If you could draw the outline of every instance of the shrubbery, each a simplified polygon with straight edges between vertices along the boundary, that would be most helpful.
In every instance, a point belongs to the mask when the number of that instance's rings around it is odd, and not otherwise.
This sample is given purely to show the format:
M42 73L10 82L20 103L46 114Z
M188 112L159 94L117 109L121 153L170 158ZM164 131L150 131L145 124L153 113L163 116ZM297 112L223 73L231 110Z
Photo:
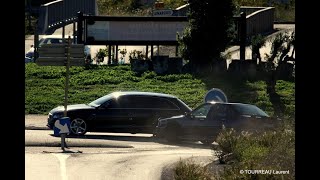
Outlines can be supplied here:
M217 137L217 142L219 145L217 149L215 149L220 161L224 163L230 164L220 176L224 179L235 179L233 178L242 179L295 179L295 132L292 126L285 126L275 131L270 131L259 134L237 133L233 130L223 130L221 134ZM241 174L239 170L254 170L289 171L289 174L285 174L281 175L277 174Z
M201 166L189 160L190 161L182 161L180 160L176 166L174 170L174 179L177 180L210 180L214 179L212 178L210 173L207 168Z
M232 129L224 129L218 136L216 140L218 144L217 146L213 146L214 155L218 157L220 164L226 164L227 166L224 165L224 171L222 171L218 174L213 172L209 172L206 167L202 167L198 165L186 162L179 162L175 169L175 179L181 179L195 176L200 179L206 179L202 177L214 179L241 179L246 180L255 179L259 180L272 179L295 179L295 132L293 126L292 120L290 121L286 120L284 125L275 131L262 132L258 134L245 132L237 132ZM267 170L268 173L264 174L260 173L254 173L250 174L242 173L246 170ZM274 171L286 171L290 174L275 174ZM184 170L185 174L180 171Z

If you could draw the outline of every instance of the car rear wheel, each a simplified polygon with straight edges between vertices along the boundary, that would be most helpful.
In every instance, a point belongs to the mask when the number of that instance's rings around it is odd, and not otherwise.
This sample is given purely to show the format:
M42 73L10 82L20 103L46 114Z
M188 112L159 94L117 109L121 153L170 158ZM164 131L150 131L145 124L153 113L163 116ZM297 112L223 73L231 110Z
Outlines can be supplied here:
M87 126L86 122L83 119L79 118L75 118L77 119L73 119L70 124L70 129L72 134L77 135L84 135L87 131Z

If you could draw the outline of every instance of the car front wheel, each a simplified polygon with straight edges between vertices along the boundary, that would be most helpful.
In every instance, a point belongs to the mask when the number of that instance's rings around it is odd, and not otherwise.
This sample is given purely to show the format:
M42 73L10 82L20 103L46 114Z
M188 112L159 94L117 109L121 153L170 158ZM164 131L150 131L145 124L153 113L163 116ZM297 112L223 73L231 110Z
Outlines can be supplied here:
M77 119L73 119L70 124L70 129L72 134L77 135L84 135L87 131L87 126L86 122L83 119L79 118L75 118Z
M211 145L214 141L213 140L205 139L206 140L201 140L200 142L205 145Z
M170 143L175 143L179 142L178 134L179 130L178 127L174 126L170 126L166 128L166 130L165 139Z

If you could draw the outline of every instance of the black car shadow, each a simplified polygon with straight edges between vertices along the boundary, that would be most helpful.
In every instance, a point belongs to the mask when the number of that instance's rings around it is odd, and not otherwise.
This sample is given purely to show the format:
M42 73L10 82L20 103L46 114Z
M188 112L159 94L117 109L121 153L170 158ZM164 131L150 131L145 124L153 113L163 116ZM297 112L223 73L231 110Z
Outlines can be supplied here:
M199 142L186 140L182 140L174 143L170 142L168 142L164 139L154 137L151 133L150 136L139 136L139 134L117 135L107 135L103 134L99 135L95 134L87 134L85 135L80 136L74 135L68 135L67 138L74 139L78 139L97 140L107 140L135 142L152 142L161 144L166 145L170 145L184 147L196 148L207 149L212 149L212 145L205 145ZM52 133L51 136L55 137L60 138L59 136L54 136Z
M155 142L160 143L158 144L170 145L184 147L194 148L205 149L214 149L212 148L216 145L214 144L208 145L202 144L202 143L198 141L186 140L181 140L177 142L169 142L164 139L161 139L155 138Z
M107 135L103 134L99 135L93 134L87 134L85 135L78 136L76 135L68 135L67 138L76 139L88 139L105 140L109 140L122 141L126 141L143 142L151 142L154 140L152 140L153 138L151 134L150 133L150 137L142 136L135 136L134 134L130 135ZM56 137L57 137L52 134L50 135Z

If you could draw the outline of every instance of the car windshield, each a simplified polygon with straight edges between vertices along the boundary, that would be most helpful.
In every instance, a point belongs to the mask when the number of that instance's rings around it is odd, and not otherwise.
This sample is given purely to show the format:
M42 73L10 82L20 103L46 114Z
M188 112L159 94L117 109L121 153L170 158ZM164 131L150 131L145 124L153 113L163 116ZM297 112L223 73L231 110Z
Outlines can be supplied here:
M111 99L112 99L113 95L111 94L107 94L109 95L106 95L97 99L93 101L88 104L90 106L97 107L104 103L105 102Z
M39 41L39 47L44 43L45 39L43 38L42 37Z
M237 111L242 115L249 115L260 116L269 117L269 115L267 114L262 110L256 106L247 104L235 104L233 105L236 110Z

